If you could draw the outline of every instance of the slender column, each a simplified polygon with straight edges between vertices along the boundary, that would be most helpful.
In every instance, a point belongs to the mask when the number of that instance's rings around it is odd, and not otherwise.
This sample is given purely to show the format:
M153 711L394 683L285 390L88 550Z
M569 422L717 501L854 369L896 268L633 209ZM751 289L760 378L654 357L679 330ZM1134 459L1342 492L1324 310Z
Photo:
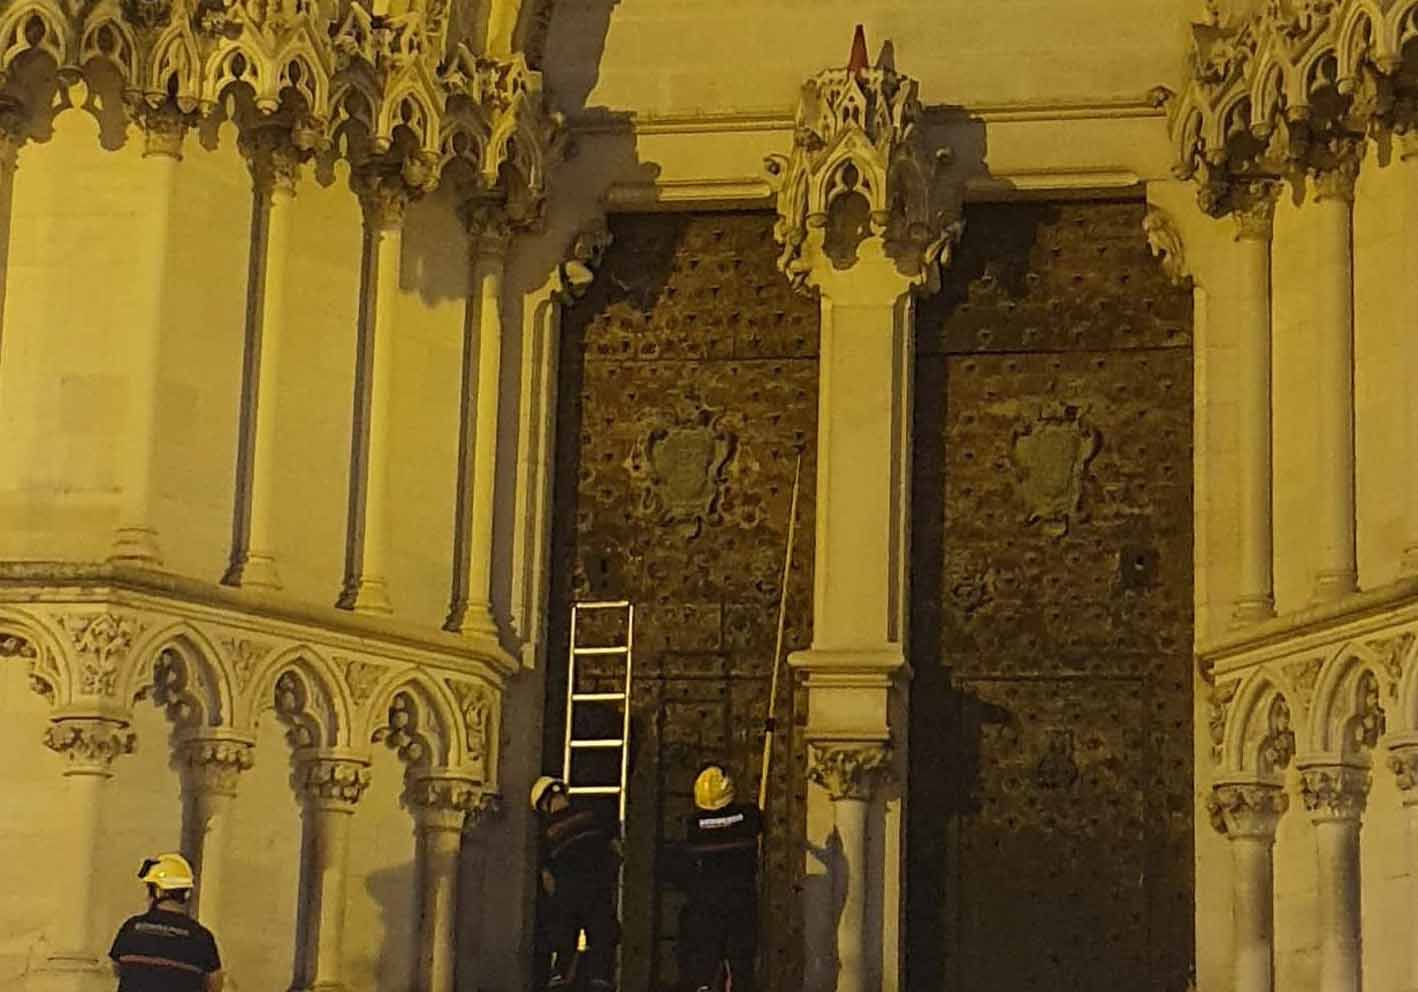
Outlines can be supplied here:
M478 785L470 779L439 776L420 779L411 784L406 794L406 801L415 816L418 899L418 953L416 965L416 992L453 992L456 960L456 925L459 869L463 827L470 814L475 817L487 809L487 801Z
M865 992L869 987L870 962L867 944L866 905L869 848L867 843L868 815L873 795L890 768L890 747L881 741L852 745L814 745L809 778L828 792L832 802L835 829L841 845L845 876L834 880L842 905L837 932L838 992Z
M1411 274L1418 271L1418 241L1411 236L1411 232L1418 229L1418 130L1409 130L1400 136L1399 147L1405 178L1402 208L1402 250L1404 254L1404 272L1410 275L1405 285L1410 303L1405 311L1412 315L1414 306L1418 306L1418 282L1411 278ZM1407 443L1407 460L1411 480L1406 500L1406 520L1407 538L1402 560L1402 570L1405 575L1418 575L1418 403L1409 402L1402 404L1405 415L1405 432ZM1402 346L1408 382L1418 382L1418 336L1411 333L1404 334ZM1413 983L1418 989L1418 974Z
M210 929L220 933L220 914L226 861L229 848L230 808L236 793L240 773L253 765L253 746L250 741L226 737L189 739L180 746L179 754L183 771L183 851L193 865L197 882L191 911Z
M1366 768L1332 763L1301 763L1303 800L1314 825L1318 860L1318 909L1320 944L1320 971L1319 992L1360 992L1362 985L1361 938L1361 890L1359 848L1361 821L1369 784L1369 774Z
M1390 756L1389 762L1402 796L1407 836L1407 861L1409 868L1409 887L1408 940L1409 970L1406 988L1409 992L1418 992L1418 733L1409 733L1389 744Z
M492 547L498 431L502 327L501 299L505 259L510 237L508 218L500 206L474 203L463 213L471 241L473 280L469 318L465 329L458 479L455 503L454 548L450 610L444 627L451 632L497 635L491 611Z
M1236 257L1238 287L1232 317L1235 332L1239 414L1237 418L1238 471L1241 494L1239 594L1234 604L1233 619L1242 624L1274 617L1272 498L1272 455L1271 290L1270 261L1272 227L1278 184L1260 182L1251 184L1235 210L1239 250Z
M123 722L99 717L58 717L51 722L44 739L46 745L66 758L64 781L68 814L72 819L73 847L57 858L63 877L55 881L69 909L58 917L55 947L48 960L49 971L86 971L98 968L102 950L98 943L94 906L96 901L94 868L101 835L103 802L115 758L134 752L135 736Z
M119 520L109 560L153 567L162 563L153 516L157 396L168 269L167 265L178 168L187 122L174 107L145 110L141 120L146 142L144 157L149 160L150 194L144 208L145 228L139 243L133 247L143 267L138 293L141 302L126 328L129 359L128 415L121 438L122 493L119 506Z
M248 273L248 305L231 555L223 583L232 586L275 590L280 588L274 540L276 405L282 339L285 332L285 279L291 217L302 152L293 146L288 129L267 126L242 134L241 143L253 180L252 232Z
M1208 804L1214 828L1229 838L1233 861L1233 987L1236 992L1274 992L1274 921L1273 847L1278 821L1288 807L1288 796L1279 784L1251 781L1218 783Z
M298 758L297 771L303 806L302 852L294 979L291 992L336 992L343 988L340 978L346 899L349 821L357 803L371 780L367 761L346 755L318 753Z
M26 139L26 124L22 108L14 104L0 103L0 361L3 357L5 302L8 282L8 262L12 216L14 177L17 167L19 149Z
M399 178L366 166L355 174L354 185L364 211L365 230L361 293L361 314L355 386L345 584L337 605L357 612L386 614L392 611L386 583L388 544L389 443L392 408L392 354L395 331L395 308L399 286L403 220L414 192Z
M1316 457L1319 484L1313 518L1319 541L1314 599L1318 602L1338 599L1357 590L1355 515L1354 352L1352 258L1352 203L1359 167L1359 148L1341 153L1332 167L1314 174L1314 254L1312 307L1317 328L1315 401L1319 411Z

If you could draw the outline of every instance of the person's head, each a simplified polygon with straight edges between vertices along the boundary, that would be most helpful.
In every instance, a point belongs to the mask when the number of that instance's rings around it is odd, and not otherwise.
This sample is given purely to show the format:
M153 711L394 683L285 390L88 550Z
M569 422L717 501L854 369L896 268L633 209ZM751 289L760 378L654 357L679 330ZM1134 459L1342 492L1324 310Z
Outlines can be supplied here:
M549 814L558 812L569 805L569 798L565 781L549 776L542 776L533 784L530 795L530 805L533 810L541 814Z
M195 882L193 870L186 858L177 853L165 853L145 860L140 867L137 877L146 885L150 902L153 906L166 901L184 907L188 901Z
M703 767L696 778L694 785L694 803L699 809L710 811L722 809L732 804L735 800L736 794L734 782L724 767L718 763L712 763Z

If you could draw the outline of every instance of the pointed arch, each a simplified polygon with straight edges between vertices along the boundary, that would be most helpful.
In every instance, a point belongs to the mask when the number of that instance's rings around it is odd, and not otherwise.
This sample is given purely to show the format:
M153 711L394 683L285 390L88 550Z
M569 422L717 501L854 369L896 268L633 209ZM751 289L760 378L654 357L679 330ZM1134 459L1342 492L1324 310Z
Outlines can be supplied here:
M172 652L186 671L171 671L171 675L182 684L183 703L197 708L191 719L192 726L234 727L234 696L232 679L219 653L207 635L186 621L179 621L142 638L130 653L120 677L120 694L126 705L155 687L163 654Z
M395 747L400 746L389 731L400 729L392 724L391 717L401 707L412 703L414 708L410 714L428 752L429 767L447 769L460 763L460 748L458 744L458 710L447 689L423 671L404 669L391 674L373 693L365 724L357 738L360 744L383 740ZM409 758L401 750L401 757Z
M1376 707L1382 715L1381 692L1388 679L1381 662L1375 651L1361 642L1349 642L1337 650L1326 662L1319 675L1305 743L1307 752L1326 754L1345 753L1347 757L1356 750L1351 734L1355 719L1362 717L1367 708ZM1361 699L1360 694L1381 693L1378 699ZM1367 689L1366 675L1372 679L1372 690Z
M54 10L41 3L32 2L19 5L0 20L0 74L8 72L19 58L30 52L41 52L47 54L58 68L65 66L72 60L68 47L69 31L56 19Z
M1236 695L1223 738L1223 771L1229 774L1243 773L1273 778L1283 772L1294 752L1297 736L1293 728L1289 699L1294 693L1287 693L1285 681L1269 668L1259 667L1246 677Z
M242 703L238 721L239 728L254 734L265 711L274 710L299 738L310 737L309 742L299 745L309 747L349 747L351 742L351 716L354 710L346 688L328 659L310 645L300 644L279 652L258 670ZM295 699L278 700L278 689L285 696L293 695ZM293 679L282 681L289 674Z
M61 632L44 619L11 607L0 606L0 641L11 639L24 643L14 645L14 656L28 660L32 687L54 706L62 705L72 698L73 675Z

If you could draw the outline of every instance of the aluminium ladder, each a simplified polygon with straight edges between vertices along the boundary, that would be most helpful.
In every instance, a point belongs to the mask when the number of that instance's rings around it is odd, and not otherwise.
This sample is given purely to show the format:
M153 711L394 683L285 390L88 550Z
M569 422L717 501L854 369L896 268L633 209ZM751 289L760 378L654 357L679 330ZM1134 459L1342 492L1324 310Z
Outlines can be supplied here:
M616 800L619 839L623 840L625 835L629 766L630 704L633 664L634 605L629 600L573 602L571 612L562 778L570 795L611 798ZM621 611L624 616L624 644L609 646L580 646L577 639L579 614L593 612ZM578 682L578 661L590 657L623 658L624 671L618 691L581 691ZM619 737L578 737L576 716L578 704L619 705L621 712ZM619 751L619 775L615 784L599 781L577 783L574 766L576 756L586 752L605 752ZM622 904L624 863L622 858L617 886L617 917L622 917ZM583 932L580 941L583 950L585 937Z

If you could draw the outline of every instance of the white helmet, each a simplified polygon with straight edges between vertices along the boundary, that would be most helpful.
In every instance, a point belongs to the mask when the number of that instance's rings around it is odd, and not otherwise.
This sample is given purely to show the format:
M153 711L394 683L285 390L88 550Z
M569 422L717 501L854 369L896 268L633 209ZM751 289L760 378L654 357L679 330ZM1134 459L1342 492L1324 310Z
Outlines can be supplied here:
M530 796L530 806L535 811L539 811L542 802L551 791L565 792L566 783L555 777L543 775L536 780L531 789Z

